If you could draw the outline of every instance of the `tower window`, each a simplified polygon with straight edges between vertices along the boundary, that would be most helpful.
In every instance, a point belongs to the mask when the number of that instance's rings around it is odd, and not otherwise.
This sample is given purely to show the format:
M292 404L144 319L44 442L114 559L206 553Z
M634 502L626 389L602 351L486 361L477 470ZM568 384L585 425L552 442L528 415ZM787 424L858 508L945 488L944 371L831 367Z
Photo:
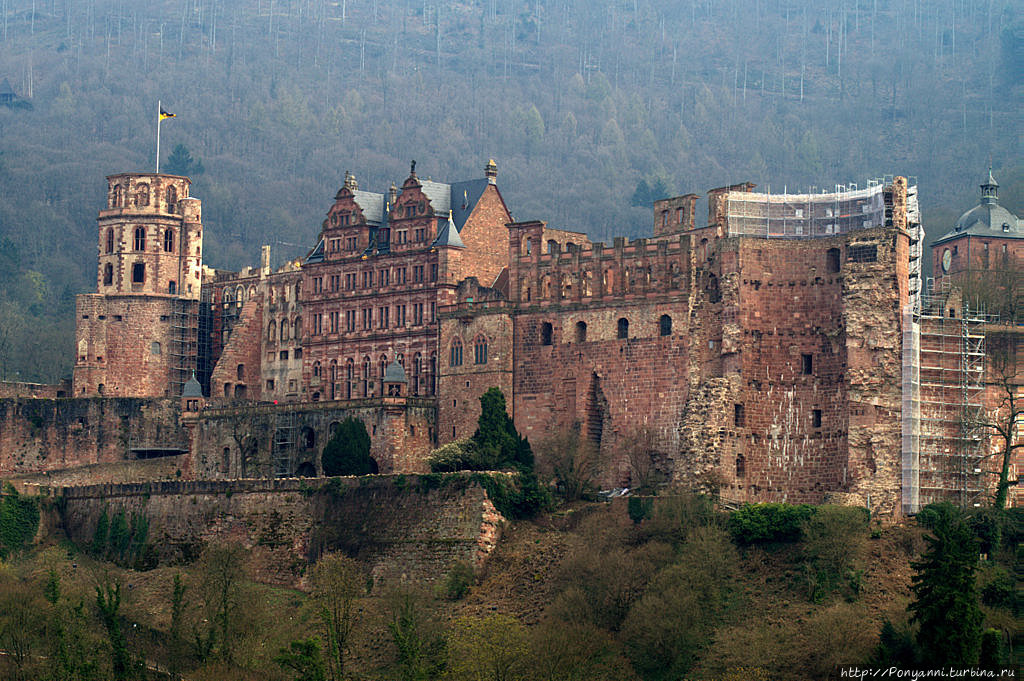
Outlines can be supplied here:
M177 195L177 189L173 186L168 186L166 193L167 212L172 213L176 213Z
M111 228L107 230L106 237L106 253L112 253L114 250L114 230Z
M174 252L174 230L170 229L167 229L164 234L164 239L163 248L165 252Z
M236 370L236 374L237 380L242 381L244 380L244 364L238 364Z
M741 453L736 454L735 468L736 474L736 478L745 478L745 456Z
M827 269L829 273L838 273L840 270L840 250L837 248L832 248L827 251Z
M132 283L144 283L145 279L145 265L142 263L134 263L132 267Z
M580 321L576 323L575 330L576 342L581 343L586 342L587 332L587 325L584 321Z
M743 404L734 404L734 427L741 427L745 425L745 412Z
M135 228L134 235L134 251L145 251L145 246L146 236L144 227L139 226Z
M802 354L802 373L805 375L809 375L813 373L813 354Z
M552 340L553 328L551 322L543 322L541 330L541 344L547 346L552 345Z
M104 267L103 276L103 285L111 285L113 277L113 267L111 263L106 263Z
M176 282L172 280L168 282L168 293L171 294L176 294Z
M822 409L814 409L812 412L812 424L814 428L820 428L822 425Z
M624 318L620 318L617 323L617 339L627 339L629 331L629 323L628 319Z
M672 318L668 315L661 315L659 322L659 331L661 336L667 336L671 335L672 329Z

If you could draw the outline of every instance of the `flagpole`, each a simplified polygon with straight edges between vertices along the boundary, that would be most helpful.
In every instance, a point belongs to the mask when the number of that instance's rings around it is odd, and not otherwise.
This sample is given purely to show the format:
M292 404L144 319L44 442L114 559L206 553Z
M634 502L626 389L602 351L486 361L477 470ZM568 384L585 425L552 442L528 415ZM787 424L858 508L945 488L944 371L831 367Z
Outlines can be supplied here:
M156 173L159 174L160 170L160 133L162 104L160 100L158 100L158 113L157 117L158 121L157 130L156 157Z

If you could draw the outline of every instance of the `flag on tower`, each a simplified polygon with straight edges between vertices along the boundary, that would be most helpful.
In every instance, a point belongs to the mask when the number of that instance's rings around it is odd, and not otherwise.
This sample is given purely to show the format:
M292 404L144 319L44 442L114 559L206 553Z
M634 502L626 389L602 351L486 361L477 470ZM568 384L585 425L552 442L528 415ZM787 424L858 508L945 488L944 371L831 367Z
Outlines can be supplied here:
M162 107L160 107L159 114L159 120L163 120L168 118L172 118L176 116L176 114L168 112Z

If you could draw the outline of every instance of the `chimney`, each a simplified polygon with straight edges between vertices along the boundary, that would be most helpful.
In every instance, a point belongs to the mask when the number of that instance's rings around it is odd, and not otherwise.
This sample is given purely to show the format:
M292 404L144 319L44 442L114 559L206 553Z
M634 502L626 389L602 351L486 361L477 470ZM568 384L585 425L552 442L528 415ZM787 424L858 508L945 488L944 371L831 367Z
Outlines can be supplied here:
M496 185L497 170L497 166L495 160L491 158L485 167L485 175L487 179L489 184Z

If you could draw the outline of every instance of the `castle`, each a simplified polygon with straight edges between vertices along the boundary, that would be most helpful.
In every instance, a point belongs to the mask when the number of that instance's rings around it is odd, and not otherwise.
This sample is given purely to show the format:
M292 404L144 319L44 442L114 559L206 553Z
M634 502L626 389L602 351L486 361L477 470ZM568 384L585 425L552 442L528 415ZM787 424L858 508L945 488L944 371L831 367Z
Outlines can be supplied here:
M380 193L362 190L349 172L328 210L317 242L305 257L272 270L267 246L257 267L226 273L203 266L201 207L185 177L140 173L111 175L106 207L99 214L97 292L78 296L74 398L132 399L138 420L92 408L77 424L87 431L94 419L115 427L96 435L94 460L175 458L179 473L195 479L312 476L322 472L318 455L337 423L351 415L365 422L376 467L382 473L424 473L430 450L473 433L483 391L501 387L518 430L535 442L574 428L600 452L599 482L607 486L633 486L649 475L688 486L712 487L733 501L848 502L895 516L942 497L969 503L987 491L984 441L965 446L961 431L926 424L957 420L941 411L949 391L984 408L984 377L959 360L974 357L981 346L944 353L933 342L984 336L986 321L956 289L923 286L921 271L924 247L915 186L899 176L825 193L760 194L748 183L709 190L707 221L698 223L695 193L655 202L652 237L606 245L538 221L515 222L498 188L496 163L490 161L480 179L447 184L418 178L414 162L405 181ZM940 279L957 282L979 270L1021 271L1024 230L1019 220L997 205L994 180L984 183L982 203L932 247ZM3 472L55 469L64 456L25 454L4 463ZM937 371L928 357L950 364Z

